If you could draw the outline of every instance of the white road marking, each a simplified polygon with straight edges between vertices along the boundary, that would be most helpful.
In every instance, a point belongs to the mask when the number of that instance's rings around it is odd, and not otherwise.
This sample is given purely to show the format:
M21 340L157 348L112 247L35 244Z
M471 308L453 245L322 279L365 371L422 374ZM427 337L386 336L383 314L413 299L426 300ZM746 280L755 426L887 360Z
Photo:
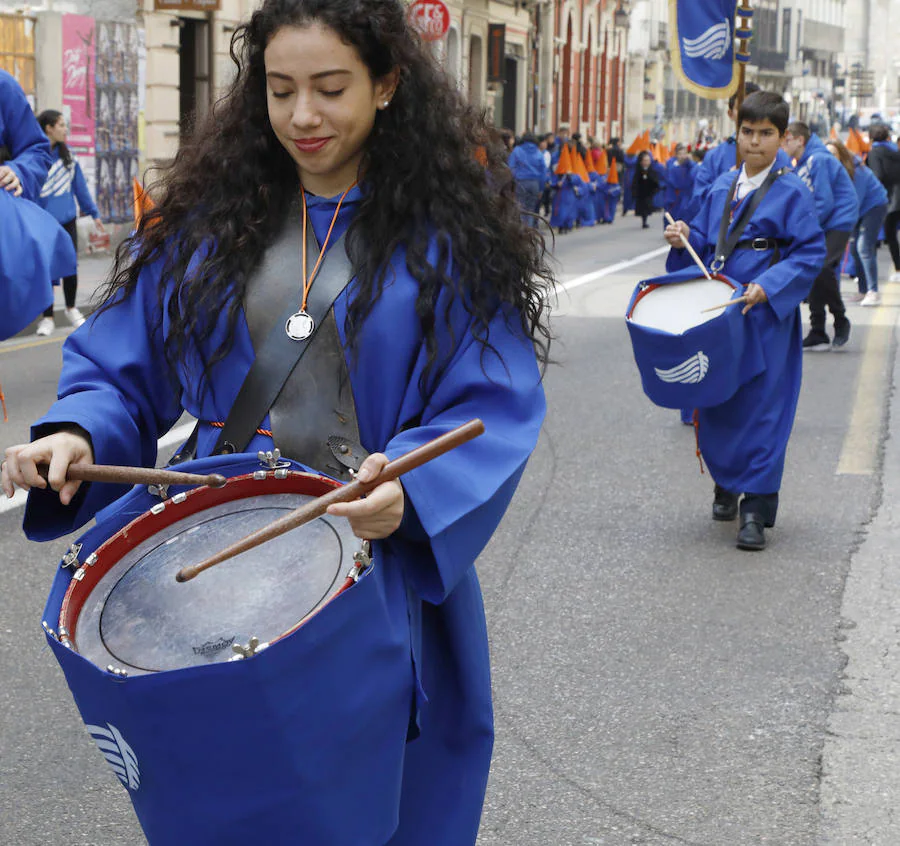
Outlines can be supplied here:
M580 276L566 282L557 283L556 288L557 292L562 291L569 291L602 278L619 272L635 265L643 263L659 257L669 252L670 247L666 246L637 256Z
M182 443L189 435L195 424L192 422L177 427L171 430L158 441L158 449L162 450L170 446ZM17 490L12 498L7 498L0 493L0 514L22 507L26 504L27 498L27 492L21 490Z

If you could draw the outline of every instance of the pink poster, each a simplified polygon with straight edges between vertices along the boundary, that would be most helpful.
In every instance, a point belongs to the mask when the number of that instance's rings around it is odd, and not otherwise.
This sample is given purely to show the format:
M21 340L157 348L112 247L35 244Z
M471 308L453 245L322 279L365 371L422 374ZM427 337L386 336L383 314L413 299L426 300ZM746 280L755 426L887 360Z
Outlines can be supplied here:
M74 151L93 154L95 142L95 20L91 17L66 14L62 16L63 84L63 110L68 113L69 131L68 144Z

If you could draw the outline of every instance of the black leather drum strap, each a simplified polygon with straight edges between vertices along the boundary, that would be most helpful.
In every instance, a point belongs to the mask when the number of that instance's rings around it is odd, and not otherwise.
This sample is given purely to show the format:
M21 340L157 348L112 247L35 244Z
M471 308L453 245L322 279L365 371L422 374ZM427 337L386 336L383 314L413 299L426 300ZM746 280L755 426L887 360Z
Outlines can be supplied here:
M306 340L296 341L287 336L285 329L286 321L299 310L300 294L299 274L297 289L290 302L276 321L258 352L230 411L214 448L213 454L240 452L244 451L279 394L288 378L312 342L337 298L350 282L353 273L342 236L328 249L309 292L306 310L315 321L315 330ZM307 229L307 249L310 256L319 253L311 224Z
M730 189L721 221L714 259L714 264L717 271L721 270L728 259L734 251L753 215L776 180L788 171L786 167L770 172L763 184L755 191L750 201L742 210L736 223L729 234L731 220L730 211L736 192L740 174L735 179Z

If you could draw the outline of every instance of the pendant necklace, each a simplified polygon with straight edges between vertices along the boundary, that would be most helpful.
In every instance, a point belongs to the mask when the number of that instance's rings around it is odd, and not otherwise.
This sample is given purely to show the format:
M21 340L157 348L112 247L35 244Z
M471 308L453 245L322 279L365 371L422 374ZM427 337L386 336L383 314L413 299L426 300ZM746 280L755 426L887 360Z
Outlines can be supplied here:
M343 201L357 183L355 181L340 197L318 257L311 273L307 277L307 233L308 217L305 190L301 188L303 211L302 243L301 250L303 282L302 297L300 308L286 320L285 331L288 337L295 341L304 341L310 337L315 330L315 320L307 311L307 301L309 292L323 259Z

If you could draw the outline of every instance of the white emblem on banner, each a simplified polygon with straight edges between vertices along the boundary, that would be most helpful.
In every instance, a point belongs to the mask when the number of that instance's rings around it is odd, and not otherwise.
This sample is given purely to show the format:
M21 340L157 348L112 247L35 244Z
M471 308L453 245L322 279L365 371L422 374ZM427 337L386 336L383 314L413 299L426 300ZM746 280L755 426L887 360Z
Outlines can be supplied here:
M100 750L124 786L132 790L137 790L140 786L140 773L136 755L116 727L108 723L106 728L94 725L85 725Z
M680 364L668 370L653 369L660 380L667 383L696 384L704 380L709 368L709 358L701 351Z
M722 23L713 25L701 35L694 39L682 39L683 48L686 56L692 58L701 58L713 60L720 60L726 56L731 44L731 27L727 19L723 19Z

